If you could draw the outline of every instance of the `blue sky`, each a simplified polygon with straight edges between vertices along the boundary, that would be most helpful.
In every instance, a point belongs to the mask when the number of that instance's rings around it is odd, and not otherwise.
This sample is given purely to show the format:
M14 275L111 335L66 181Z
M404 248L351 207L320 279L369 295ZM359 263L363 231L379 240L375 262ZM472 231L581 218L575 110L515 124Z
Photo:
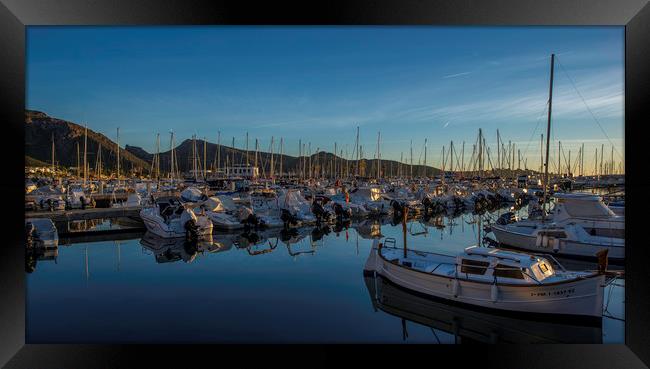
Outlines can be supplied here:
M272 136L285 138L285 153L297 155L299 139L331 152L335 142L351 154L358 125L365 156L372 158L376 148L377 131L381 132L382 159L399 159L402 151L406 157L413 139L414 162L423 157L424 138L428 139L428 165L439 165L441 148L452 140L458 149L465 140L467 159L480 127L494 151L497 127L506 143L511 140L527 155L529 167L539 167L539 134L545 132L550 53L557 53L553 110L553 137L576 157L579 146L585 142L585 167L591 165L595 149L604 144L608 160L612 141L616 146L615 162L622 160L624 109L624 27L242 27L220 26L192 27L27 27L27 107L67 120L87 123L89 127L114 139L116 128L120 126L120 144L136 145L153 152L156 132L161 134L164 149L169 147L169 130L176 132L178 142L195 134L215 143L220 130L223 142L243 147L246 131L267 150Z

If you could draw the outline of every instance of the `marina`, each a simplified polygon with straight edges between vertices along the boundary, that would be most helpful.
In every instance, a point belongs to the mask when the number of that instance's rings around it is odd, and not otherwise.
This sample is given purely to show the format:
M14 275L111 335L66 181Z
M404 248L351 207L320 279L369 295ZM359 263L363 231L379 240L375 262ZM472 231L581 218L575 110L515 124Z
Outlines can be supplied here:
M624 343L626 250L625 223L625 164L617 103L623 103L615 73L591 75L588 84L582 78L596 67L568 52L554 52L568 30L556 30L555 41L516 62L494 53L495 45L516 41L507 37L490 47L480 42L467 50L489 52L495 60L484 61L473 53L466 72L458 72L455 59L435 58L437 48L416 48L388 52L381 47L371 59L384 71L357 68L368 61L346 62L351 51L338 49L346 42L330 31L314 29L299 37L315 37L303 47L328 39L336 52L316 59L305 69L289 56L294 51L277 52L278 40L268 41L270 73L245 68L256 61L233 45L184 42L182 48L197 48L195 57L173 59L195 76L178 82L168 73L133 88L140 92L114 103L130 113L98 114L93 100L81 114L46 104L47 113L34 103L25 112L25 271L27 275L27 343L285 343ZM404 53L432 52L417 66L402 59ZM387 35L366 44L369 49L391 39L395 50L405 46ZM271 37L271 32L256 34L248 43ZM609 71L619 71L618 59L611 56ZM235 30L243 40L252 36L244 30ZM213 54L218 48L230 49L229 53ZM161 65L149 60L153 72ZM140 80L132 76L122 84Z
M350 224L346 227L303 227L291 233L275 230L241 233L215 233L212 238L192 245L181 239L165 240L148 233L128 239L81 242L59 246L56 258L38 260L35 269L28 276L28 312L32 318L27 334L32 342L109 342L120 337L128 342L148 341L159 342L172 335L175 342L355 342L434 343L489 342L533 343L544 342L598 343L621 342L624 324L624 276L603 289L603 320L598 324L533 319L504 315L437 302L362 272L375 241L393 238L400 252L404 236L402 223L385 218ZM455 216L442 215L427 219L409 219L405 229L409 249L455 255L477 241L481 230L480 224L509 210L504 208L482 215L466 213Z

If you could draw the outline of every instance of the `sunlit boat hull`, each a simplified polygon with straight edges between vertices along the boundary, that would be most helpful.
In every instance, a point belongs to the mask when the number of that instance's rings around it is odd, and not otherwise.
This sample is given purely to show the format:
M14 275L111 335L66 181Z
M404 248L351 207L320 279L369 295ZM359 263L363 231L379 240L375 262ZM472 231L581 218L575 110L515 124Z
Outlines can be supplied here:
M500 313L531 315L536 315L551 319L579 319L588 324L597 324L602 321L603 291L602 286L606 280L604 275L593 274L588 277L556 283L533 285L498 284L496 295L493 290L493 284L473 281L454 277L453 273L448 277L416 270L392 262L383 257L374 246L363 270L367 273L375 273L404 288L455 304L477 307Z

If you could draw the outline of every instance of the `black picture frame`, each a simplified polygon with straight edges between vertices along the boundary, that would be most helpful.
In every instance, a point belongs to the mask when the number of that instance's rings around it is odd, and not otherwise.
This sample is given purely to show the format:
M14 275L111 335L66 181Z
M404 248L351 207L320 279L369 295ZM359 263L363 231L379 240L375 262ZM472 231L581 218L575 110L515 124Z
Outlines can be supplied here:
M157 366L196 367L206 359L221 365L233 359L236 364L265 363L272 358L289 365L333 364L346 365L349 360L338 357L341 350L368 366L378 363L408 365L417 359L436 366L443 356L451 358L453 363L500 367L561 368L643 368L650 364L650 286L650 269L647 265L648 247L643 244L643 194L650 190L650 183L643 174L646 169L643 150L647 147L644 125L650 117L648 99L650 88L650 6L646 0L584 0L542 1L538 0L392 1L303 2L296 4L200 1L154 0L0 0L0 109L3 132L2 157L4 175L0 176L0 193L5 194L4 243L0 260L0 364L10 368L87 368L136 366L136 360L149 367ZM174 24L328 24L403 25L625 25L625 142L627 195L634 201L628 202L626 232L627 246L626 251L625 344L575 345L419 346L404 347L384 346L286 346L226 347L211 345L45 345L25 344L25 274L24 269L23 220L15 215L23 210L25 75L25 25L169 25Z

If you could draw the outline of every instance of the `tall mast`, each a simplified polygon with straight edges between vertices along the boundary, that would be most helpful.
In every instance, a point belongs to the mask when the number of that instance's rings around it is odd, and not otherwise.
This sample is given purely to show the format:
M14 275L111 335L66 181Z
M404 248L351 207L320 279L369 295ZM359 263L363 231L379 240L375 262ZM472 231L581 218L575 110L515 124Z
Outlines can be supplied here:
M52 173L54 177L55 169L55 159L54 155L55 151L54 138L54 133L52 133L51 138L52 145L51 148L51 154L52 172Z
M377 163L378 161L377 170L377 181L378 179L378 182L381 177L381 165L380 146L380 132L378 132L377 147Z
M356 163L356 176L359 176L359 163L360 159L359 144L359 126L357 126L356 143L355 142L356 148L356 156L357 154Z
M255 149L254 166L257 167L258 165L258 147L259 147L258 143L258 139L256 137L255 142Z
M207 177L207 166L206 168L207 162L206 163L207 153L207 143L206 138L205 136L203 140L204 146L204 151L203 164L203 168L204 174L203 172L204 181Z
M557 166L558 171L558 175L561 176L562 176L561 163L562 150L561 145L561 141L558 141L559 146L558 147L558 168Z
M548 112L547 127L546 148L545 159L544 180L544 184L543 201L542 206L544 207L546 203L547 194L548 190L548 163L549 157L550 139L551 123L552 101L553 84L554 68L554 54L552 54L551 57L550 81L549 88ZM545 212L542 212L543 216L543 221L545 218Z
M247 131L246 134L246 165L248 168L249 164L249 145L248 147L249 141L249 136Z
M220 171L221 161L221 154L220 135L220 131L218 131L217 148L217 166L216 168L218 173Z
M425 138L424 149L424 177L427 178L428 176L427 157L427 138Z
M497 130L497 158L498 168L501 169L501 165L500 158L501 160L500 145L500 136L498 128Z
M410 179L414 178L413 177L413 154L412 143L412 139L410 142Z
M79 143L77 140L76 144L77 148L77 178L81 177L80 176L80 150Z
M279 172L279 176L282 177L283 173L283 139L281 136L280 143L280 163Z
M274 171L274 139L273 135L271 139L270 150L270 154L271 152L270 159L270 165L269 176L272 180L274 175L273 169Z
M156 161L156 179L159 180L160 176L160 135L161 134L157 133L156 148L157 146L156 156L157 160Z
M600 164L599 175L599 179L603 174L603 166L604 148L604 144L601 144Z
M465 169L464 162L464 151L465 141L462 142L461 157L461 178L464 178L464 173Z
M539 173L541 174L544 170L544 135L543 132L540 136L539 145Z
M441 156L442 162L442 171L441 182L444 187L445 179L445 148L443 145L442 150L442 158Z
M88 169L87 162L87 122L85 125L84 145L84 188L85 188L87 184L88 172L87 174Z
M119 127L117 127L116 149L117 153L117 175L118 185L119 187L120 179L120 157L119 138Z
M97 169L96 170L96 174L99 179L101 179L101 143L100 141L99 146L96 162Z
M454 167L453 162L454 157L453 152L453 139L450 143L450 170L452 173L453 176Z

